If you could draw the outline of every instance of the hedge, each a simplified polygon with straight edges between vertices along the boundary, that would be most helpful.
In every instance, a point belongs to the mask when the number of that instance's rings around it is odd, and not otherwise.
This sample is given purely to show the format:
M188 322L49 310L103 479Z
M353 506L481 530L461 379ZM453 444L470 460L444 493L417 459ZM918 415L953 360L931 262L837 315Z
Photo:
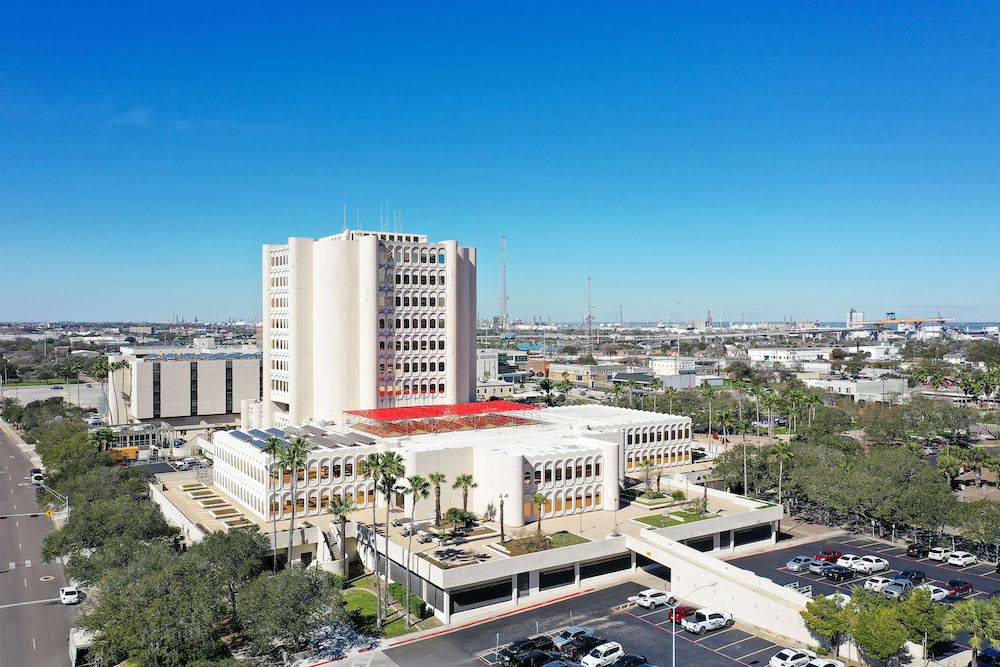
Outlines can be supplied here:
M410 613L421 619L427 617L427 603L412 593L409 599L409 605ZM396 582L389 584L389 591L396 602L405 605L406 593L406 585Z

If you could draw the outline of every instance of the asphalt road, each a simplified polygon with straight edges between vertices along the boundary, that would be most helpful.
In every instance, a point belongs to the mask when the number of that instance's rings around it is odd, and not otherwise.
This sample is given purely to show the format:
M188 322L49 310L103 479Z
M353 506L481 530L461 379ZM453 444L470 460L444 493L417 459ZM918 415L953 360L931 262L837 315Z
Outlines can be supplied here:
M612 608L625 602L626 598L644 587L635 583L625 583L484 623L436 637L418 641L385 651L385 655L402 667L440 667L444 665L496 665L494 649L499 637L500 646L516 639L542 633L552 633L571 624L569 613L573 611L573 624L590 627L609 640L620 642L626 651L643 655L653 664L671 667L671 643L672 625L667 618L668 611L665 607L654 611L638 608L612 613ZM677 664L704 667L753 667L766 664L772 655L782 648L772 642L734 627L709 633L700 637L680 631L676 638Z
M66 583L60 564L43 565L39 557L42 538L53 529L52 520L42 515L37 518L11 517L0 521L0 664L4 667L50 667L68 664L68 640L71 620L76 614L76 608L64 606L58 601L58 591ZM35 487L24 480L31 466L27 459L4 432L0 429L0 515L39 512L35 497Z

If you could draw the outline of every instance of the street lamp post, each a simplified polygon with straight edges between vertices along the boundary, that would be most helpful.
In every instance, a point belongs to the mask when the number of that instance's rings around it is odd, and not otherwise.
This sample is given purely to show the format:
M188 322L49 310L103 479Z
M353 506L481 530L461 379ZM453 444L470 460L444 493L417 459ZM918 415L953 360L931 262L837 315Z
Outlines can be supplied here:
M676 616L676 610L680 603L681 599L679 596L671 607L672 633L671 662L672 667L676 667L676 635L678 631ZM718 581L712 581L705 584L698 586L689 592L687 597L689 597L702 588L712 587L717 585Z

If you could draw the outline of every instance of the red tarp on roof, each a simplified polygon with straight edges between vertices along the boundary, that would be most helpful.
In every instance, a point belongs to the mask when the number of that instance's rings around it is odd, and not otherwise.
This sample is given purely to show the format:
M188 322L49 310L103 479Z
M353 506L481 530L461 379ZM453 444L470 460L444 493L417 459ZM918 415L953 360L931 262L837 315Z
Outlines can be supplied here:
M399 421L403 420L491 414L540 409L540 407L507 401L485 401L487 402L470 403L436 406L425 406L390 408L366 410L347 411L348 414L376 421Z

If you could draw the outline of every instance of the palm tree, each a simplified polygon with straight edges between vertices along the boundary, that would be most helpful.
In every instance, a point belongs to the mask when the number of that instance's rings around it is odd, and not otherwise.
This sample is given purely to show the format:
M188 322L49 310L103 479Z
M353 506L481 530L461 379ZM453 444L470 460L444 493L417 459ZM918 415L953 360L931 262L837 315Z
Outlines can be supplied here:
M952 479L956 476L958 469L962 464L960 459L950 454L946 453L938 457L937 462L937 469L945 475L949 488L951 487Z
M273 505L275 501L272 489L275 485L275 465L284 448L282 440L276 437L270 437L264 441L264 445L261 450L264 454L268 455L270 460L268 470L268 506L272 521L272 535L271 535L273 550L272 565L272 573L276 573L277 567L277 536L276 523L277 511L274 510Z
M462 490L463 502L463 511L467 512L468 497L469 489L478 487L478 483L474 482L472 474L462 474L457 477L452 488Z
M536 531L539 535L541 533L542 513L546 502L546 498L544 494L539 492L532 497L531 502L537 507L538 521Z
M710 444L712 440L712 401L714 394L714 389L707 383L702 386L702 391L701 391L703 398L707 400L709 405L708 416L707 434L709 439Z
M758 404L762 406L768 414L768 432L769 444L773 444L774 432L774 412L778 406L779 399L775 394L769 393L763 393L758 399Z
M379 574L377 548L377 520L374 502L371 502L372 516L372 528L370 537L371 541L370 546L372 552L373 564L372 569L375 575L377 602L377 624L380 629L383 625L383 612L381 586L381 581ZM366 480L371 480L376 488L381 478L381 456L377 453L369 453L361 463L359 471Z
M750 388L748 393L754 397L756 410L756 434L759 438L761 398L767 393L763 387L759 385L754 385Z
M553 403L552 399L551 394L553 387L553 383L549 378L545 378L539 382L539 387L541 390L546 392L546 404L551 406Z
M612 396L616 405L618 405L620 399L623 395L624 391L623 387L619 384L614 384L610 390L610 393Z
M505 540L504 529L504 505L505 499L509 495L503 493L499 495L499 521L501 537L500 541L501 545Z
M793 458L793 454L790 443L786 441L780 441L770 446L769 451L769 458L774 461L777 461L779 466L778 477L778 496L779 504L781 506L783 497L782 492L783 468L784 462Z
M118 404L118 399L122 398L122 411L119 415L119 423L125 424L129 423L128 416L124 414L127 407L124 400L124 374L123 372L121 383L115 395L116 409ZM109 368L113 372L123 371L130 368L130 363L125 360L120 360L110 364ZM110 389L110 381L109 386Z
M297 506L296 487L298 472L304 465L308 456L308 441L301 437L297 437L281 452L281 460L283 468L291 471L291 488L292 510L288 533L287 565L291 565L292 561L293 539L294 522Z
M408 487L405 493L410 496L411 502L411 515L408 536L406 588L407 594L406 598L407 626L412 628L412 623L410 615L410 578L412 555L412 537L414 532L416 509L417 504L419 500L429 497L431 484L428 480L419 475L413 475L407 478Z
M663 388L663 383L661 379L657 377L654 377L649 384L650 389L652 393L653 405L653 412L656 413L656 396L657 392Z
M815 408L820 405L822 405L822 400L818 394L811 392L804 395L805 404L809 410L808 422L808 426L811 427L815 416Z
M728 428L737 421L735 416L731 410L722 410L716 415L716 419L722 428L723 430L723 439L725 440L728 434Z
M634 407L634 392L639 386L637 381L633 378L629 378L625 383L628 390L629 398L629 407L632 408Z
M390 576L389 565L389 536L390 514L392 502L392 495L396 490L398 480L406 474L401 455L397 452L388 451L381 454L381 469L380 480L377 485L379 491L383 494L386 503L385 508L386 525L385 536L385 585L384 592L386 609L389 609L389 580Z
M991 644L1000 639L1000 612L996 603L975 599L967 599L959 602L945 613L942 624L942 628L946 636L953 640L961 631L968 632L970 639L970 646L972 650L972 664L977 664L977 656L985 644Z
M358 509L356 505L352 502L342 499L338 496L333 501L328 508L328 513L333 515L337 519L339 527L339 557L341 564L341 574L346 577L348 574L348 566L346 554L346 530L347 516Z
M668 387L664 390L664 394L668 397L668 413L672 415L672 401L674 397L678 394L678 390L674 387L670 386L672 387Z
M558 387L564 394L568 394L571 390L573 386L569 380L564 380L559 383Z
M447 482L446 476L442 472L435 471L428 475L429 482L434 486L435 492L435 526L439 526L442 522L441 505L441 485Z

